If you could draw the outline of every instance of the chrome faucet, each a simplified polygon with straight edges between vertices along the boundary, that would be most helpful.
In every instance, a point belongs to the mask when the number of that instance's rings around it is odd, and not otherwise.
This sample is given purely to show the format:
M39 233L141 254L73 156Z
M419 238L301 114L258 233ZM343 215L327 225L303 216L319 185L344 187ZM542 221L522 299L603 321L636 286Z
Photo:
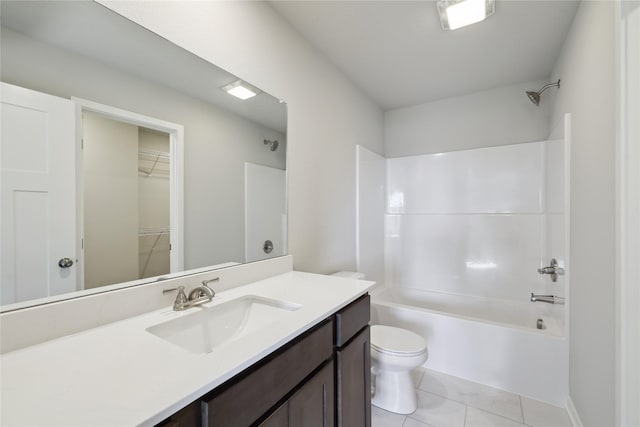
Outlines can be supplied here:
M531 293L530 301L533 302L542 302L554 304L564 304L564 298L552 295L537 295L533 293Z
M178 286L178 294L174 302L173 309L175 311L181 311L191 307L211 301L215 295L215 291L208 286L208 284L219 280L217 277L212 279L202 281L202 285L191 290L187 296L184 291L184 286Z

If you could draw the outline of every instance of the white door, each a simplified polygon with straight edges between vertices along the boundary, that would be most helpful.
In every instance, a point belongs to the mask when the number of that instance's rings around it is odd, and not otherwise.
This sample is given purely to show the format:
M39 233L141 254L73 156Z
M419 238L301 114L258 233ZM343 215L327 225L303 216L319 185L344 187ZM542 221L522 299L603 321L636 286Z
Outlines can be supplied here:
M1 132L0 143L1 186L0 230L1 250L1 304L8 304L70 292L76 290L76 218L75 107L72 101L1 82L0 91L1 104L0 111ZM72 266L60 267L58 263L66 258L73 262Z
M249 163L245 163L245 250L246 262L256 261L284 255L286 251L286 174L284 170Z

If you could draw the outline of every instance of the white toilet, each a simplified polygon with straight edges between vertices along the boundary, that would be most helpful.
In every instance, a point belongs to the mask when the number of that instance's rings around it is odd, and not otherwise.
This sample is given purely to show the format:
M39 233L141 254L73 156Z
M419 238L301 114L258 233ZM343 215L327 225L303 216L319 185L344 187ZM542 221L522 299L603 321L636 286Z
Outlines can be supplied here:
M411 414L417 409L417 397L414 383L410 371L426 362L428 357L426 340L416 333L400 328L381 325L371 325L371 346L372 380L373 387L372 404L388 411L401 414Z
M380 325L372 325L370 330L371 336L372 390L372 404L385 410L400 414L411 414L417 409L417 396L411 373L413 369L423 364L428 359L427 344L423 337L415 333L402 328ZM348 272L342 272L334 273L335 276L357 279L364 279L364 273Z

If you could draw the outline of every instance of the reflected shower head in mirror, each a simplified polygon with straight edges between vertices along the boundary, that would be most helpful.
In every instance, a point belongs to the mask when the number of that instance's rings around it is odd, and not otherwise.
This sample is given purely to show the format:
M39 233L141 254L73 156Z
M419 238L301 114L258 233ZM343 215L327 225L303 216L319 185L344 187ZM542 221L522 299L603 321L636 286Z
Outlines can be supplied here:
M269 145L272 152L277 150L279 144L277 140L271 141L265 139L264 142L265 145Z
M560 89L560 80L559 80L555 83L551 83L544 86L538 91L536 92L531 91L527 91L526 93L529 99L537 106L539 106L540 100L540 95L547 89L551 87L555 86Z

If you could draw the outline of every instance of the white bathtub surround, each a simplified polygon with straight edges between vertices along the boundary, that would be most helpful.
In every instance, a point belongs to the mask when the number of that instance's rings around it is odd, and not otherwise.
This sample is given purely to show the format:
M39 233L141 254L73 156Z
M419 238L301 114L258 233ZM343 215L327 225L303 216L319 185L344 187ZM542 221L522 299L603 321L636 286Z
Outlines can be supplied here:
M387 238L387 279L385 283L405 289L412 289L444 292L504 300L528 301L531 291L541 295L546 289L545 278L538 275L543 249L544 219L542 214L523 215L503 214L460 214L396 215L390 214L386 216Z
M537 274L537 268L548 265L551 257L557 258L564 267L564 202L563 141L545 141L444 153L387 159L386 284L407 288L438 291L525 302L531 293L564 295L564 284L562 280L550 287L550 279Z
M538 268L549 265L551 258L556 258L561 267L567 267L566 208L566 151L569 144L562 139L388 159L385 168L369 176L359 176L359 193L370 187L386 172L385 257L385 285L392 290L375 289L372 309L374 322L409 329L425 337L430 351L427 367L565 407L568 394L568 344L565 325L566 305L529 302L530 293L567 296L567 276L559 276L556 283L537 272ZM538 318L543 320L545 330L535 329ZM359 251L360 259L367 259L361 243Z
M542 427L573 427L565 409L480 384L427 369L418 368L414 373L415 382L419 398L417 411L406 416L390 413L374 407L372 411L372 427L488 427L521 427L525 426Z
M364 273L367 279L382 283L384 278L384 246L385 242L384 229L386 198L386 160L380 155L369 150L359 144L356 148L356 192L357 196L356 211L356 228L357 236L356 241L357 271Z
M387 159L387 168L388 213L404 214L465 213L469 214L488 213L541 213L543 209L542 198L544 174L543 164L544 154L544 144L539 142L478 149Z
M451 296L446 294L420 291L409 291L395 288L391 290L375 291L372 296L372 324L392 325L410 330L424 337L429 349L429 358L424 366L445 373L564 407L568 394L568 347L566 339L561 337L562 331L553 321L546 310L555 309L549 305L489 300L470 297ZM537 317L544 319L549 329L540 331L534 328Z
M289 272L274 277L219 292L213 300L201 307L212 307L248 295L278 300L302 306L283 319L239 338L221 344L208 354L194 354L146 331L148 327L200 312L198 307L176 313L170 304L152 312L2 355L0 360L2 395L0 411L0 424L33 426L60 425L119 425L154 425L243 370L365 293L372 282L297 272ZM33 410L33 401L38 402L38 410Z

